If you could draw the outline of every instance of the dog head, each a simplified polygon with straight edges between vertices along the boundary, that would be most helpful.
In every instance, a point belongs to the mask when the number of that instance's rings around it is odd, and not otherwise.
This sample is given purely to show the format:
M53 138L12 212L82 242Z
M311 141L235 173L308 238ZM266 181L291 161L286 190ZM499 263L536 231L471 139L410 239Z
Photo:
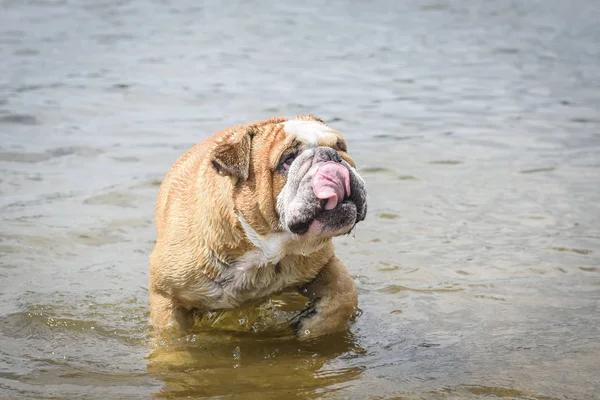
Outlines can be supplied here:
M235 207L243 220L258 234L263 235L279 231L286 231L299 236L331 237L347 233L359 222L365 219L367 209L365 184L355 168L355 163L348 154L344 137L317 118L312 116L303 116L292 119L278 118L238 127L220 137L212 153L211 161L216 173L233 178L232 195Z

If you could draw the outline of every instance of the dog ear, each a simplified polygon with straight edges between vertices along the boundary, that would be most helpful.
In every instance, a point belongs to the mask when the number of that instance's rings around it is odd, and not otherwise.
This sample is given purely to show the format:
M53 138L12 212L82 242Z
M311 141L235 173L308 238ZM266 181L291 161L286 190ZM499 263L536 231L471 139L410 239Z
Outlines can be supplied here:
M234 177L243 180L247 180L249 175L249 170L252 142L253 137L256 132L256 128L252 126L250 127L242 127L234 129L230 135L224 137L214 150L212 158L212 165L219 174Z

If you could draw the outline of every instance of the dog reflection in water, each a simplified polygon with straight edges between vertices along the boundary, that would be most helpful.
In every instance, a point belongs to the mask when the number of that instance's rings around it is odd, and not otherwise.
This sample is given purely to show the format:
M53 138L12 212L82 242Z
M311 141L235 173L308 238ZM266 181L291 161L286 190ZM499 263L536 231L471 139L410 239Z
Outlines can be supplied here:
M297 341L287 323L302 303L298 296L285 295L275 297L276 307L271 304L256 307L257 311L245 309L226 312L206 313L188 335L164 337L164 343L154 347L148 358L147 369L151 376L164 383L155 396L161 398L232 396L247 399L287 398L316 392L324 393L333 385L357 379L363 367L340 367L333 361L342 354L344 358L352 358L364 353L350 332L346 330L306 341Z

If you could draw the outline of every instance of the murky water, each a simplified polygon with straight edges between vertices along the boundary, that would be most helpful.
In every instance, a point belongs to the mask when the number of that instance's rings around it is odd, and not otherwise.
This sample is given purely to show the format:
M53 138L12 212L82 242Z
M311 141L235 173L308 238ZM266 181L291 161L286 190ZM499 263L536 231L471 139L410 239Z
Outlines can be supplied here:
M161 398L222 396L242 399L325 398L526 398L591 399L600 397L600 17L600 1L464 1L292 2L276 2L112 1L0 1L0 398ZM362 168L370 191L370 214L355 236L336 240L339 256L345 261L359 289L361 314L348 332L303 345L290 338L285 326L303 300L291 294L278 296L256 310L206 316L196 333L156 348L149 345L147 262L154 241L153 208L160 181L175 159L191 145L223 127L277 115L291 116L304 113L318 114L347 137L351 154Z

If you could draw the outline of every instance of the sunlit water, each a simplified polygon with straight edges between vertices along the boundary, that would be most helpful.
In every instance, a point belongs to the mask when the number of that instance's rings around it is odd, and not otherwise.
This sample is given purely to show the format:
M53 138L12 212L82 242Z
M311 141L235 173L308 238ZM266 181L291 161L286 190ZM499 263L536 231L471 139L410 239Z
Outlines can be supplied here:
M295 2L93 1L0 1L0 398L161 398L219 396L244 399L323 398L526 398L593 399L600 389L600 1L463 1ZM361 313L347 332L303 345L292 338L286 326L304 300L291 294L279 296L255 310L207 315L192 335L165 340L156 347L149 342L147 263L154 241L153 210L159 183L176 158L195 142L224 127L277 115L291 116L313 112L344 134L369 186L370 215L353 236L336 239L338 251L359 288Z

